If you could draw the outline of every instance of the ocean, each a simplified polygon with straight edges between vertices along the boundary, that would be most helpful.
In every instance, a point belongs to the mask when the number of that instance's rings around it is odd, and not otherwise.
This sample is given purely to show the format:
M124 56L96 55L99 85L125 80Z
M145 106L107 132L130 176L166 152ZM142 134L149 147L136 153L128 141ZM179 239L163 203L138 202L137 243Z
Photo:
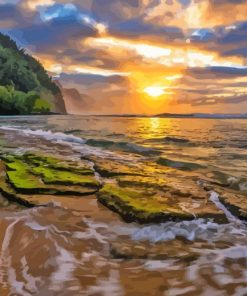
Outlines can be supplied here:
M104 163L113 174L116 170L125 174L128 169L141 173L145 172L152 181L152 190L162 191L154 181L158 179L179 191L178 197L175 190L170 198L176 197L176 205L193 216L190 220L171 219L157 223L140 224L134 221L125 221L116 213L100 203L95 194L83 197L75 197L57 196L42 206L27 208L2 196L0 200L0 295L57 295L61 296L74 295L143 295L191 295L247 295L247 180L247 119L166 118L83 116L55 116L0 117L0 156L8 154L24 154L28 152L39 152L78 162L86 159L92 167ZM95 175L101 184L112 182L112 176L103 174L95 168ZM165 198L167 192L162 192L160 197Z

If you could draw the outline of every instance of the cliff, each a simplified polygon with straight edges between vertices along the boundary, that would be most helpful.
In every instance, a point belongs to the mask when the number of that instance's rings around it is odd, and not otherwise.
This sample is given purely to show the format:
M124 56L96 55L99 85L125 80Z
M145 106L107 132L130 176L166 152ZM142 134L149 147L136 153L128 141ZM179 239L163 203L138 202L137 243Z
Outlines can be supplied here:
M30 55L26 53L25 49L18 48L15 42L8 36L0 33L0 115L14 115L37 114L45 114L56 113L65 114L66 110L62 94L60 88L53 82L51 77L47 73L41 63Z

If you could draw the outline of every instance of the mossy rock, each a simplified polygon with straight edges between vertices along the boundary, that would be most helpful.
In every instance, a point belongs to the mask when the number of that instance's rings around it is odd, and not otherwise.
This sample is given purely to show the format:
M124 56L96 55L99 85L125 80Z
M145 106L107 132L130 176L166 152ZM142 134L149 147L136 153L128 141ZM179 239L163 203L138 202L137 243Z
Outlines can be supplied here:
M55 196L55 195L78 196L89 195L94 193L99 190L100 186L99 182L95 178L93 170L89 168L86 164L79 166L74 162L69 162L56 158L48 156L41 156L29 154L22 155L9 155L2 157L0 164L1 173L0 178L0 190L3 195L8 198L17 201L22 204L32 206L30 195L40 195L41 201L39 204L42 204L42 195L46 195Z
M35 176L31 174L31 170L29 166L18 157L13 156L9 156L4 159L5 160L6 170L6 175L11 186L16 190L20 190L23 192L28 192L28 191L32 192L33 190L37 191L41 191L45 189L45 187L41 180Z
M72 185L85 186L94 188L98 186L99 184L97 180L91 175L81 175L76 172L76 173L69 171L62 170L64 171L60 171L57 169L55 169L47 167L42 167L41 166L33 168L33 173L38 176L40 176L45 184L67 185Z
M221 222L225 222L225 216L223 212L215 207L215 206L212 202L208 201L208 193L205 192L197 197L195 188L195 195L191 194L187 195L183 192L180 192L176 189L167 187L166 184L162 189L162 182L160 185L161 187L155 187L151 184L147 185L144 184L124 187L121 183L114 183L106 184L97 194L98 199L103 205L116 212L127 222L154 223L165 222L171 220L175 221L186 220L191 220L195 218L214 218Z
M112 184L106 184L97 194L99 201L106 206L116 212L120 214L125 221L130 222L136 221L142 223L156 222L160 222L169 220L184 219L188 220L193 219L192 215L184 211L169 200L165 198L161 198L157 195L152 192L147 192L137 191L132 189L122 188L116 185Z
M119 185L124 186L134 187L149 188L155 187L156 189L159 188L161 189L168 188L168 183L164 178L157 176L154 177L150 176L135 176L125 175L123 176L119 176L115 179L117 180Z
M67 161L50 156L40 155L36 155L28 153L24 155L24 159L29 163L32 165L39 166L43 166L51 168L56 170L69 172L81 174L79 175L94 175L93 171L88 165L84 164L78 164L78 163L74 161L70 161L66 160Z

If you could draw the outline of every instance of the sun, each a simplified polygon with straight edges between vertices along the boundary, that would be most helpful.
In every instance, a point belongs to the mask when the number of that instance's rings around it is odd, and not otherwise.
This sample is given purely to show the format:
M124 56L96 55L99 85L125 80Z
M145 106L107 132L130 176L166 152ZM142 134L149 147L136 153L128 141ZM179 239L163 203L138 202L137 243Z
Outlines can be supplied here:
M158 97L164 94L165 94L164 88L159 86L149 86L151 87L146 87L144 90L144 92L148 94L149 96L154 97Z

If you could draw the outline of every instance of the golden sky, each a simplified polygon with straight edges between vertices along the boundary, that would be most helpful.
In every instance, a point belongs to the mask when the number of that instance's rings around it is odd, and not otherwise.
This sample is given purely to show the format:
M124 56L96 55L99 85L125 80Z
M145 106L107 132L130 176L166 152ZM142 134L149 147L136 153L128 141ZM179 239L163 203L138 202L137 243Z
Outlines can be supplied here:
M60 82L64 88L76 88L81 96L81 104L76 104L76 108L71 107L71 113L154 113L171 112L175 113L208 112L230 113L247 112L247 100L246 96L247 76L246 58L247 54L247 1L217 0L87 0L83 1L47 0L12 0L8 1L0 0L0 21L4 31L12 36L22 46L28 48Z

